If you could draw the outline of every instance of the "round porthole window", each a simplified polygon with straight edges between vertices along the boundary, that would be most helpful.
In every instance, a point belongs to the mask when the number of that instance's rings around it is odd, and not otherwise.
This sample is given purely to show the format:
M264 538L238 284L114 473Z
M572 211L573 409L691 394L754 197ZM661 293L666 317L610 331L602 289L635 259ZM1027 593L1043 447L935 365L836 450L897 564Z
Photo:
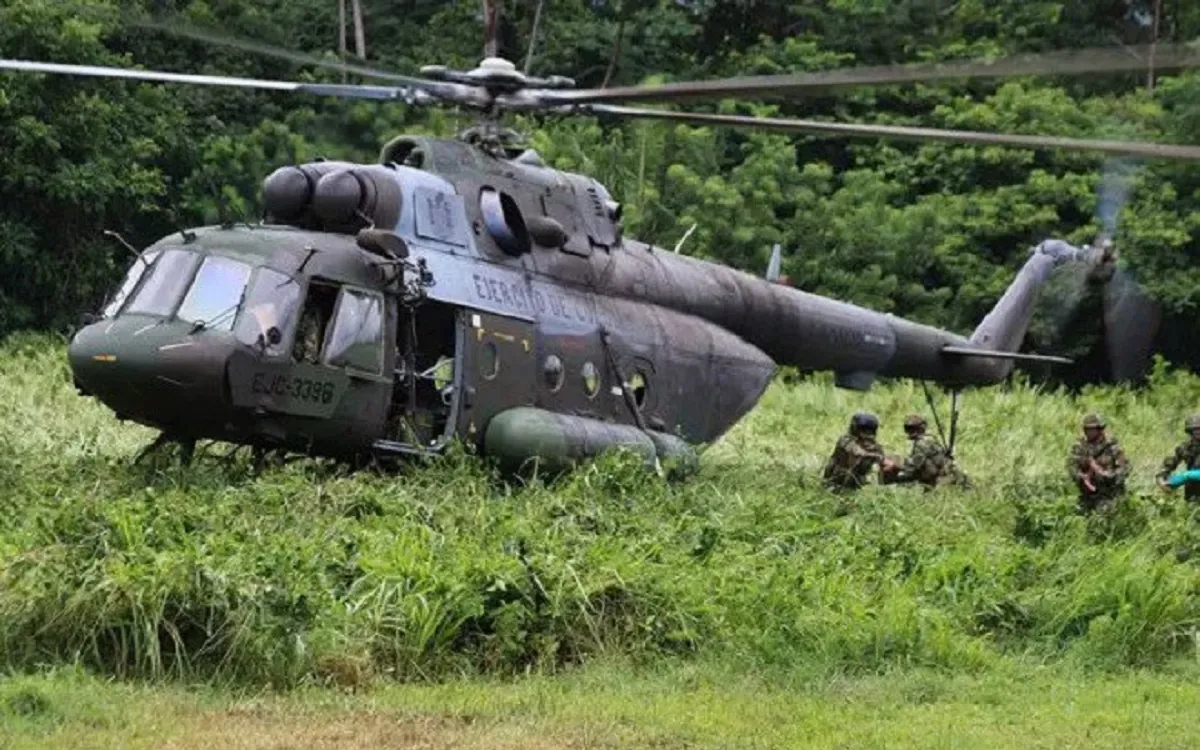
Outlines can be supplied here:
M495 378L498 373L500 364L498 351L495 344L489 341L480 350L479 370L482 377L489 380Z
M628 390L633 396L636 404L639 409L643 407L645 402L647 391L647 382L644 374L640 371L636 371L630 378L626 386Z
M595 396L599 389L600 383L599 373L593 362L586 362L583 366L581 372L582 380L586 395L590 398Z
M558 356L552 354L546 357L543 367L543 374L546 387L552 392L557 392L563 384L564 378L564 370L562 362Z

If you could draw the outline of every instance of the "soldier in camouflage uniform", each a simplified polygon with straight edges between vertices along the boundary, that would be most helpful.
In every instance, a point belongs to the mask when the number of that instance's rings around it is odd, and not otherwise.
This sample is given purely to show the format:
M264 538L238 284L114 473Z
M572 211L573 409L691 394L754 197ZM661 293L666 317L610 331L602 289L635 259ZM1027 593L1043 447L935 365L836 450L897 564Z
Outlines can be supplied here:
M918 482L928 489L948 485L968 486L968 478L957 466L946 448L934 437L926 433L927 422L920 414L912 414L905 418L904 429L908 438L912 443L911 453L902 466L885 479L890 483L905 483Z
M1183 464L1186 470L1200 469L1200 414L1194 414L1185 419L1185 430L1190 438L1178 445L1170 455L1166 457L1162 463L1162 469L1157 477L1159 485L1167 489L1166 481L1178 465ZM1189 482L1185 486L1185 499L1189 502L1200 502L1200 483Z
M324 317L316 305L310 305L305 308L298 325L293 347L293 358L298 362L318 363L319 351L324 337L325 327Z
M1098 414L1089 414L1082 421L1084 436L1073 445L1065 466L1080 492L1080 509L1085 512L1111 507L1119 496L1123 494L1130 467L1123 450L1116 439L1105 436L1106 422Z
M823 480L831 490L856 490L865 484L872 468L878 465L884 470L892 470L893 464L885 455L883 449L876 440L879 419L872 413L859 412L852 417L848 432L840 437L833 452L824 467Z

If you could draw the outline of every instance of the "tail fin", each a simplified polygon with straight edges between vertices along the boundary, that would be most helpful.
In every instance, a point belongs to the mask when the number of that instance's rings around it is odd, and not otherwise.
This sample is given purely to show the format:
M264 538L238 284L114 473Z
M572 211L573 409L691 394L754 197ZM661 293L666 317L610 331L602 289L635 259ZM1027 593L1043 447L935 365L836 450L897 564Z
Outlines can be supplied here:
M987 367L993 371L989 379L994 381L1007 375L1011 370L1015 361L1031 361L1071 363L1070 359L1046 355L1016 353L1031 323L1039 294L1056 268L1070 262L1088 263L1094 272L1109 260L1107 248L1076 247L1061 240L1050 239L1043 242L1031 249L1030 256L1004 294L971 335L967 346L944 346L940 353L954 357L976 358L990 361Z
M1015 352L1022 342L1033 316L1038 296L1055 268L1069 262L1098 263L1101 257L1100 252L1087 246L1080 248L1060 240L1051 239L1043 242L1031 249L1031 255L1001 298L973 332L969 340L972 345L985 349L1003 352Z

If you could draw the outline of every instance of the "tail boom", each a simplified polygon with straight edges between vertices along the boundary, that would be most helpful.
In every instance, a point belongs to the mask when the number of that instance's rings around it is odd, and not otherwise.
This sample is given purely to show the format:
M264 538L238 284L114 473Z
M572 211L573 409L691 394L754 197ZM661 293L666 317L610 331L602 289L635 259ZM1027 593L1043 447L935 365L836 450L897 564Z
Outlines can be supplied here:
M663 252L651 246L627 241L624 262L612 264L605 272L604 292L629 296L701 317L733 332L771 357L776 363L813 371L833 371L842 386L864 390L876 376L923 379L954 387L995 384L1009 375L1015 361L1029 357L1015 354L1027 330L1039 292L1057 265L1091 258L1091 250L1052 240L1038 245L998 303L969 338L945 330L802 291L700 259Z

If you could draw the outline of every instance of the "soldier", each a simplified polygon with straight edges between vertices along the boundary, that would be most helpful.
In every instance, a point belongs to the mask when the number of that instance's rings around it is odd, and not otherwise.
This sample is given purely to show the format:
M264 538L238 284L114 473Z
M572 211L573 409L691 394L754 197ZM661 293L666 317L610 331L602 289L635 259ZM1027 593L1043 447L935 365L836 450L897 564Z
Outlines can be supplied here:
M1185 432L1189 435L1189 439L1179 444L1170 455L1166 457L1162 463L1162 469L1157 477L1158 485L1165 489L1169 489L1166 481L1177 466L1182 463L1187 470L1200 469L1200 414L1193 414L1185 420ZM1200 483L1188 482L1185 486L1185 499L1189 502L1195 502L1200 501Z
M904 420L904 430L912 445L911 453L902 465L887 478L888 482L903 483L919 482L929 490L937 486L951 485L968 486L968 478L957 466L946 448L934 437L926 433L927 422L920 414L911 414Z
M293 358L298 362L318 363L321 344L324 338L325 328L325 320L320 310L314 305L310 305L305 308L298 325L293 346Z
M837 490L855 490L864 485L872 468L878 464L885 471L893 471L894 464L885 455L882 447L877 443L878 419L873 413L857 412L851 419L848 432L840 437L833 452L824 467L823 480L829 488Z
M1082 421L1084 436L1075 443L1067 460L1067 470L1080 492L1080 509L1086 513L1101 508L1109 508L1125 490L1125 483L1129 473L1129 465L1123 450L1116 439L1105 437L1106 422L1098 414L1088 414Z

